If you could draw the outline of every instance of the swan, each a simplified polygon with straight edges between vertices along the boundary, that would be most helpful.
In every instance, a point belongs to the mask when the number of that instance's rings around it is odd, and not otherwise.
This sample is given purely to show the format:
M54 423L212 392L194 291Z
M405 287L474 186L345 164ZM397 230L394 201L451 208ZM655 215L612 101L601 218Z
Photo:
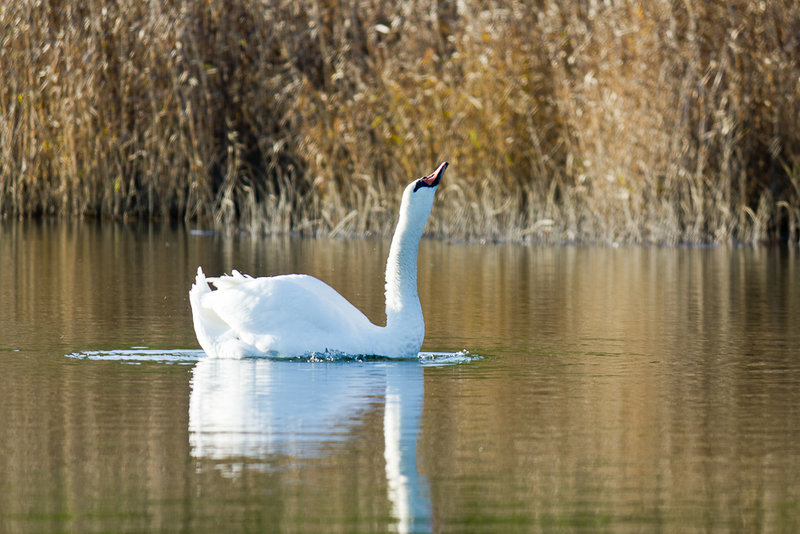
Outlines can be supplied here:
M430 174L411 182L403 192L398 221L390 247L385 272L386 326L376 325L339 293L317 278L308 275L294 274L254 278L234 270L231 275L206 278L200 266L189 294L195 332L199 343L208 356L214 358L238 358L260 356L291 358L323 353L394 358L413 358L418 356L424 337L424 320L417 290L417 256L419 243L434 201L434 194L449 163L444 161ZM217 287L213 291L208 282Z

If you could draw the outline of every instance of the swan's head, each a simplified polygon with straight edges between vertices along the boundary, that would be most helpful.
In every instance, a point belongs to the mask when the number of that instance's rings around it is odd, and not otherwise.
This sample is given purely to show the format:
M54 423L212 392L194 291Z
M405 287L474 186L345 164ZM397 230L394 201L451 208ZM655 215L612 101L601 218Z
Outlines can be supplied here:
M429 214L433 204L434 196L436 190L448 165L448 162L443 162L430 174L414 181L406 187L403 196L401 206L401 215L405 212L412 220L421 222L423 226Z

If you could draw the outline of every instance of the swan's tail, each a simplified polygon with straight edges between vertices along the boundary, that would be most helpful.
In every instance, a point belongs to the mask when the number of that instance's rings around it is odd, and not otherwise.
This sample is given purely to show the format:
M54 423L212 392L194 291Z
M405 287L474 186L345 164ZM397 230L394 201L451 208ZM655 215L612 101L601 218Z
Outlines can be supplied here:
M211 289L207 282L207 279L202 271L202 267L198 267L195 282L192 286L189 293L191 303L193 310L199 309L200 299L202 295L211 292Z
M215 345L213 340L217 339L219 335L227 329L227 325L221 319L212 308L203 305L203 296L213 292L204 274L201 267L198 267L196 278L189 292L189 298L193 316L193 320L196 336L200 345L209 356L215 356Z
M199 304L199 299L201 295L212 291L202 270L202 267L198 267L195 282L192 286L189 293L190 299L190 304L192 305L193 311Z

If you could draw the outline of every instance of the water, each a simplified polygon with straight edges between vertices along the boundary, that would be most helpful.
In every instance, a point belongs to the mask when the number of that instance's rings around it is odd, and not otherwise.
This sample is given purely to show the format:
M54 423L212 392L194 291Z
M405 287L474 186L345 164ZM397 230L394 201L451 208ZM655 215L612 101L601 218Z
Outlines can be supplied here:
M198 264L210 274L238 269L258 275L305 271L330 282L375 321L382 319L382 272L388 244L382 241L335 242L214 236L163 226L4 222L0 232L0 532L282 531L299 532L800 531L800 252L784 248L629 248L478 246L423 241L420 253L420 286L427 331L424 361L214 361L204 359L193 336L187 292Z

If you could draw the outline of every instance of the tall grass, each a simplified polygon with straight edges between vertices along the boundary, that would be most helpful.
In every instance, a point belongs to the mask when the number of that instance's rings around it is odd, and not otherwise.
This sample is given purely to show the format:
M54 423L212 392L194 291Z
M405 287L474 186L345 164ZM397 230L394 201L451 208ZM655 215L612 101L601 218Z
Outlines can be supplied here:
M452 162L428 227L432 233L451 237L548 242L750 242L800 239L800 4L792 0L710 2L697 0L636 2L619 0L382 2L375 0L190 0L178 2L8 0L0 9L0 212L3 216L58 215L177 218L268 233L298 231L312 235L390 232L401 187L445 158Z

